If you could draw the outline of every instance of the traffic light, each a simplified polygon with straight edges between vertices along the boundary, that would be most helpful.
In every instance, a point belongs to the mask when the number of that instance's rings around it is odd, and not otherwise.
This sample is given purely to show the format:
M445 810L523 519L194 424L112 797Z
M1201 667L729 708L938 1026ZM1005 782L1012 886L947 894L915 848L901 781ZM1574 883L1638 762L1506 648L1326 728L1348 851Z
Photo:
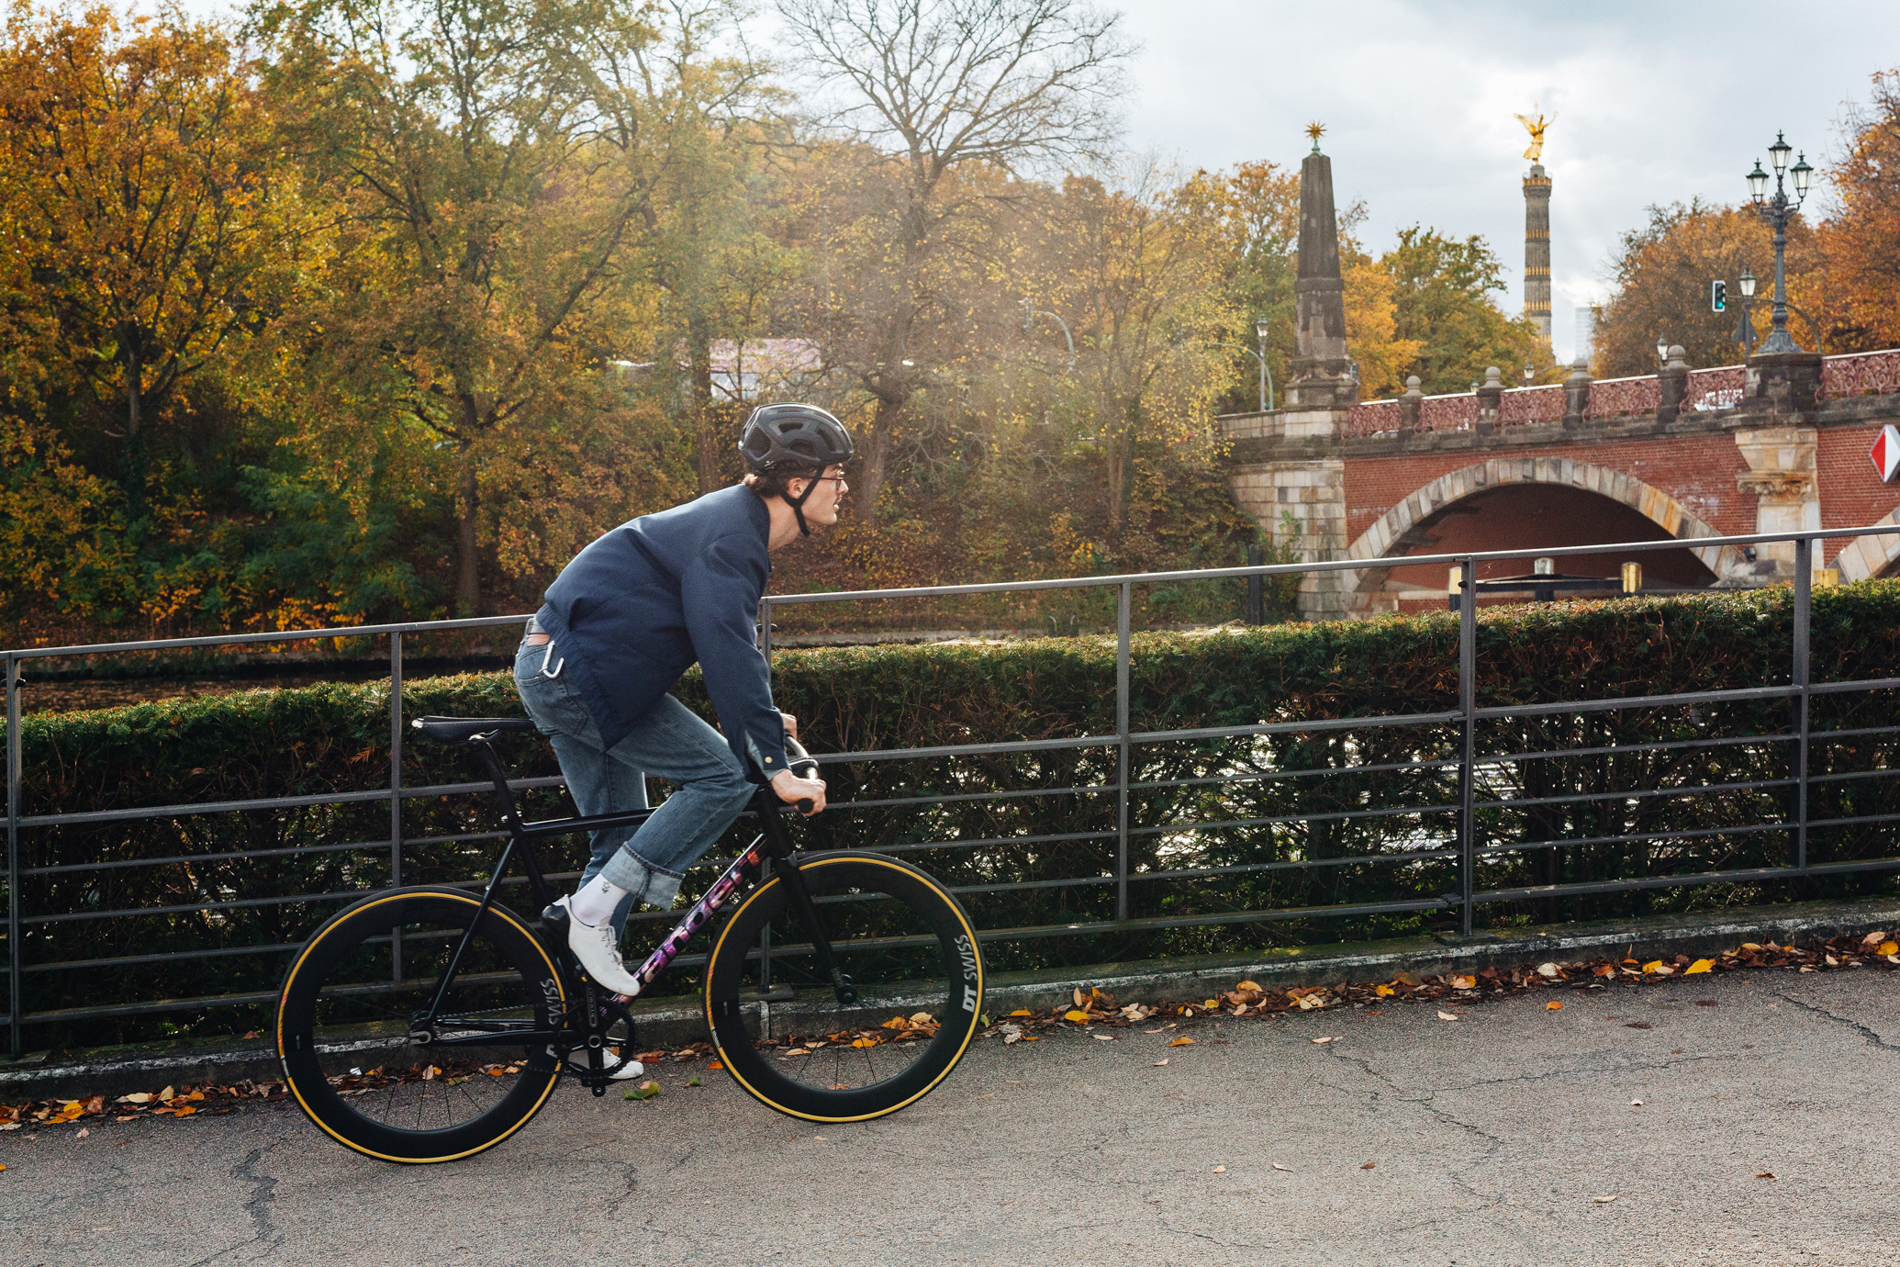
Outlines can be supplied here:
M1711 282L1711 305L1714 312L1724 312L1726 305L1726 281L1718 279Z

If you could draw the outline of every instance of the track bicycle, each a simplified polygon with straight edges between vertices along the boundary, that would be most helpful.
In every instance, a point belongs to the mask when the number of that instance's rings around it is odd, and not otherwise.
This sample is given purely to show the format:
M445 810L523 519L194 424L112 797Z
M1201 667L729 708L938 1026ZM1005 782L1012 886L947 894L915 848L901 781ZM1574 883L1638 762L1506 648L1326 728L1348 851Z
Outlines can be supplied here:
M630 996L612 994L591 981L567 948L567 926L534 852L539 839L643 822L650 810L523 822L492 739L501 732L535 730L528 719L426 717L411 723L425 738L466 748L492 783L506 837L482 890L430 885L378 891L331 917L304 944L285 976L276 1019L277 1049L291 1094L321 1130L356 1152L391 1162L430 1163L465 1158L500 1143L529 1122L566 1073L601 1096L638 1049ZM817 1122L859 1121L895 1112L932 1090L959 1060L978 1028L985 975L973 926L952 894L919 868L870 851L800 853L784 821L791 808L761 786L747 810L759 832L632 975L649 989L696 934L731 906L704 962L703 1011L719 1061L751 1096L779 1112ZM542 915L540 930L497 899L516 862ZM817 763L788 738L796 772L816 771Z

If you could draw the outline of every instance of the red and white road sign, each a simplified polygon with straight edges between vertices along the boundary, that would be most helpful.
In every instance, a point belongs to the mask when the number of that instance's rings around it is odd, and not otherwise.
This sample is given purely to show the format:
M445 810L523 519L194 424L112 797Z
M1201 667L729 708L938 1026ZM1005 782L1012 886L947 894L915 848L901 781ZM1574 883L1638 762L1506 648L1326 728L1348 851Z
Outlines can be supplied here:
M1883 482L1890 482L1900 470L1900 430L1892 424L1886 424L1876 439L1870 452L1870 457Z

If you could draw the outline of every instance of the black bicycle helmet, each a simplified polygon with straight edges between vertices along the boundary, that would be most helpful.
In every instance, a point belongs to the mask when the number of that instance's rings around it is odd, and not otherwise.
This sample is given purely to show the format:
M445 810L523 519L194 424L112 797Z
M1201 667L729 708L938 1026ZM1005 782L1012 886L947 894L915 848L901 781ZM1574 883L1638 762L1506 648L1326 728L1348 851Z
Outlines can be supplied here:
M854 452L853 440L843 424L827 411L808 404L790 403L760 406L753 411L742 432L739 447L750 473L763 475L783 472L821 474L825 468L851 460ZM798 497L785 499L793 508L802 535L811 535L801 509L818 484L813 479Z

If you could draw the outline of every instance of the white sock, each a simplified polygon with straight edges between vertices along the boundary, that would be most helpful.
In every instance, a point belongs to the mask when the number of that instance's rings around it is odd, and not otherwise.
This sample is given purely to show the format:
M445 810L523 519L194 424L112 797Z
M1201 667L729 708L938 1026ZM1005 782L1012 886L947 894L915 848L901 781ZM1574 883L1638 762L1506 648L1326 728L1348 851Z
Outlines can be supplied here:
M627 890L609 882L602 876L597 876L578 890L569 902L569 913L587 927L594 927L610 917L620 900L627 894Z

